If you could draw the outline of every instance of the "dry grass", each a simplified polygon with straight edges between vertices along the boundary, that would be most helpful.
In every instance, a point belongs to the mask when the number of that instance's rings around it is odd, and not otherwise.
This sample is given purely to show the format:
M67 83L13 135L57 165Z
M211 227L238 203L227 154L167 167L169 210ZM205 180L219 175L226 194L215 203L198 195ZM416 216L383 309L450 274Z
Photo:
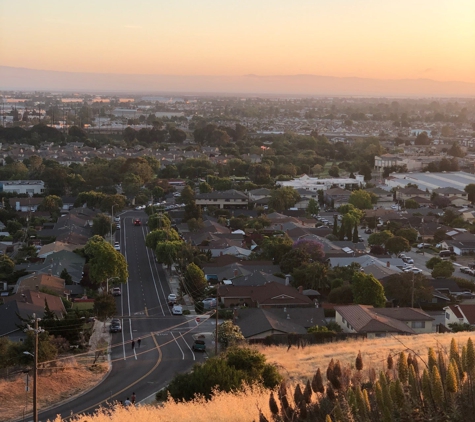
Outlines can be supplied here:
M343 364L354 365L357 352L361 351L365 367L383 368L388 354L396 354L402 351L418 352L425 361L428 347L439 348L449 350L451 338L455 338L459 344L465 343L470 336L475 337L475 333L462 332L455 334L430 334L414 336L389 337L381 339L338 342L329 344L310 346L300 349L293 347L289 350L285 347L255 347L266 355L269 362L275 362L282 370L283 375L289 379L292 384L305 381L313 376L318 367L325 371L331 358L338 359ZM248 387L242 392L231 394L217 392L211 400L197 399L188 403L168 401L160 407L142 406L138 408L116 408L114 412L100 411L94 416L87 416L87 422L129 422L135 420L142 422L186 422L190 421L199 422L219 421L234 422L259 421L259 408L270 421L269 400L269 392L256 387ZM5 412L5 402L10 409L14 395L24 396L24 381L21 379L15 395L9 385L6 391L0 384L0 395L4 408L0 408L0 412ZM55 375L55 390L58 398L69 375L57 381ZM71 422L84 422L84 417L76 417ZM52 391L50 397L55 396ZM61 422L61 418L54 421Z
M282 347L273 346L269 347L259 346L255 347L266 356L268 361L277 364L284 376L294 382L304 382L312 378L318 368L325 371L331 359L338 360L343 364L354 365L357 354L360 350L365 367L371 366L377 370L383 369L389 352L394 355L404 351L417 352L425 361L427 354L428 347L443 348L449 352L451 339L455 338L458 343L466 343L469 337L475 340L475 333L465 332L460 333L430 334L425 334L414 336L394 336L385 338L369 340L355 340L308 346L302 349Z
M257 421L259 417L259 408L270 421L271 416L268 405L269 399L269 391L254 386L245 388L244 391L233 394L229 393L216 392L212 400L196 399L194 401L185 403L181 402L176 403L172 400L167 401L163 406L157 407L149 405L137 407L124 408L119 406L111 413L105 410L99 412L93 417L88 417L87 422L128 422L132 421L149 422L181 422L185 421L202 422L218 421L235 422L244 422ZM84 422L84 416L75 417L71 422ZM60 417L54 422L61 422Z
M58 402L66 399L97 384L103 377L107 370L107 364L103 364L99 366L93 371L87 367L72 365L71 364L62 368L54 368L49 370L45 373L40 374L38 378L38 389L39 407L44 408ZM9 380L0 380L0 416L0 420L11 420L22 416L25 409L26 402L28 401L26 413L32 412L32 395L33 381L30 375L29 383L30 389L29 393L25 392L25 383L26 377L23 373L14 377Z

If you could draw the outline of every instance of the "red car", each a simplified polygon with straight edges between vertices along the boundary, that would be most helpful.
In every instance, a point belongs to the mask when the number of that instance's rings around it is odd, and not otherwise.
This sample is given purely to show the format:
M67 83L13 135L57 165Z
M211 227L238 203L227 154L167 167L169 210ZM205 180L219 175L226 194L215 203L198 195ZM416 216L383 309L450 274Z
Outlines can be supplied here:
M137 226L141 226L141 222L140 219L136 219L135 221L134 219L134 225Z

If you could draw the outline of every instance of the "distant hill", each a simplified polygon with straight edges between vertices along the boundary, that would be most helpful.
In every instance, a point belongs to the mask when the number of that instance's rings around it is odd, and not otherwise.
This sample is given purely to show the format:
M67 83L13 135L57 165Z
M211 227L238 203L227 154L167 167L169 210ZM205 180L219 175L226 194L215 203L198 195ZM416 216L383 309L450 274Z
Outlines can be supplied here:
M475 83L452 81L445 82L426 79L399 79L385 80L364 78L305 75L262 76L254 75L230 76L143 75L137 74L112 74L52 71L0 66L0 90L75 91L137 93L217 94L264 95L329 96L372 96L421 97L468 97L475 96Z

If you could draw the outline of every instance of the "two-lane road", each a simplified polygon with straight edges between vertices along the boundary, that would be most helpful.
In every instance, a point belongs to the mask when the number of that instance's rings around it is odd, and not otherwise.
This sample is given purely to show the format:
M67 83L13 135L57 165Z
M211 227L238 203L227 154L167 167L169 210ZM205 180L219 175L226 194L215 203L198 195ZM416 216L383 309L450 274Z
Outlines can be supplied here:
M58 414L64 418L79 413L91 413L101 406L106 406L115 401L123 401L135 392L138 402L167 385L176 373L188 371L195 362L204 360L204 356L195 354L191 348L193 331L196 327L195 319L172 315L171 310L167 303L167 296L171 292L163 267L155 262L154 255L145 245L145 237L148 231L146 224L147 218L144 212L130 211L123 214L121 220L121 229L116 232L116 239L120 242L121 250L128 262L129 278L127 284L122 286L122 295L117 298L118 316L122 323L122 332L113 334L110 352L112 370L101 384L87 393L67 403L41 413L38 418L42 421L51 420ZM141 218L142 226L135 226L132 222L137 218ZM131 347L134 340L136 347ZM142 340L139 347L138 339Z

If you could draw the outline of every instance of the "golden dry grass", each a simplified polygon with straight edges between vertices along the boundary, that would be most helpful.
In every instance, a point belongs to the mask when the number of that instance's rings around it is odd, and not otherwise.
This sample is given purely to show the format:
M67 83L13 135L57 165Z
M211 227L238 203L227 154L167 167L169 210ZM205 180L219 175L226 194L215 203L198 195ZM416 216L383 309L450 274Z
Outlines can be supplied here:
M354 365L357 352L361 351L365 367L383 368L389 353L396 354L402 351L409 351L418 353L425 359L429 347L449 350L451 338L455 338L460 345L465 344L469 337L475 338L475 333L462 332L454 334L429 334L414 336L403 336L361 341L352 340L341 342L310 346L300 349L293 347L289 350L285 347L272 347L256 346L257 349L266 355L269 362L277 363L285 377L293 384L311 379L319 366L324 372L331 358L338 359L343 364ZM135 408L116 408L114 412L100 411L94 416L87 416L87 422L129 422L135 420L142 422L186 422L190 421L199 422L219 421L242 422L259 421L259 408L270 421L269 400L269 391L256 387L248 387L242 392L231 394L217 392L211 400L198 399L186 403L169 401L158 407L148 405ZM1 403L9 403L10 392L6 397L0 385L0 395L5 398ZM77 416L71 422L84 422L84 417ZM24 389L24 383L20 383L20 389ZM54 422L62 422L59 418Z
M149 422L180 422L184 421L203 422L217 421L234 422L243 422L258 421L260 408L269 421L271 416L268 404L270 391L254 386L245 388L244 391L233 394L229 393L216 392L212 400L197 399L186 403L170 400L159 407L149 405L125 408L121 406L116 407L115 412L100 411L93 417L87 417L87 422L128 422L132 421ZM73 418L71 422L84 422L84 416ZM60 417L54 422L61 422Z
M80 366L70 365L60 369L53 368L49 373L39 375L38 380L38 388L39 408L44 408L58 402L69 398L80 392L88 389L99 382L104 376L107 370L107 364L103 364L92 371L86 367ZM25 382L26 376L22 374L10 378L10 380L0 380L0 416L0 420L10 420L22 416L25 409L26 402L28 401L26 413L32 412L32 397L33 381L30 375L29 383L30 389L29 393L25 392Z
M416 352L425 359L429 347L450 349L451 338L456 338L457 343L465 344L470 336L475 341L475 333L465 332L460 333L430 334L423 334L415 336L393 336L384 338L368 340L354 340L309 346L302 348L291 347L288 351L286 347L269 346L271 347L257 346L257 350L265 354L269 362L277 364L284 376L294 382L304 382L312 378L318 368L325 372L331 359L338 360L343 364L354 365L359 350L366 367L372 366L376 370L383 369L389 352L394 355L404 351Z

